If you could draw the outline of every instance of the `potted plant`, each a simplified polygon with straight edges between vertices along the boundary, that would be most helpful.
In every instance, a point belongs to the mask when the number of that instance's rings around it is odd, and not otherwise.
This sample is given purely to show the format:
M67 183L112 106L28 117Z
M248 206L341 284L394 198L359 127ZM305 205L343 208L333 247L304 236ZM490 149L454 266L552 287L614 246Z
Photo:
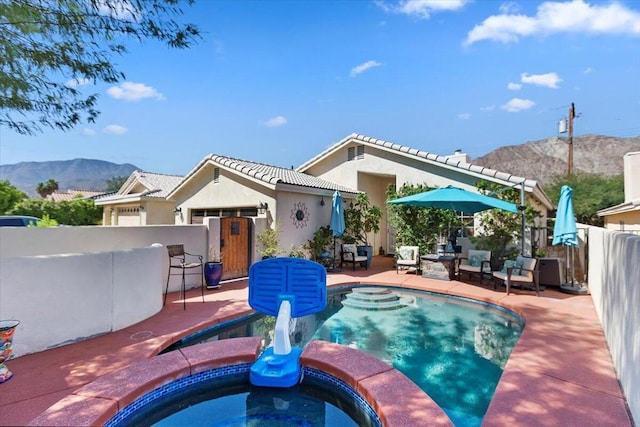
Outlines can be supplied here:
M278 248L279 242L279 235L280 231L277 223L274 228L266 228L260 233L256 237L258 244L259 242L260 248L258 251L261 256L263 260L268 258L272 258L282 253L282 250Z
M327 225L319 227L314 233L313 238L308 240L304 246L311 254L313 260L327 267L333 267L333 254L328 250L332 243L333 236L331 227Z
M213 245L209 245L208 261L204 265L204 275L207 289L217 289L221 287L220 282L222 277L223 269L223 265L220 252Z
M366 193L359 193L356 199L355 203L351 203L349 209L345 209L345 231L343 239L347 243L350 241L358 244L358 251L367 254L367 266L370 265L373 252L373 248L367 239L367 234L372 232L377 233L380 229L380 221L382 217L382 211L380 207L371 204Z
M305 247L301 245L296 245L292 244L289 250L288 256L290 257L297 258L304 258L306 259Z

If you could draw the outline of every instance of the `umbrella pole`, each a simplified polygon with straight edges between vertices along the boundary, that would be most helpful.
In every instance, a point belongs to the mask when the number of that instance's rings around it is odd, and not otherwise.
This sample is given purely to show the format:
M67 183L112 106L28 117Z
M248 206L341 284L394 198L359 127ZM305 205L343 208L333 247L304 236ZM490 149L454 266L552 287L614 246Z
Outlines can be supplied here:
M333 255L332 266L334 270L337 268L336 265L336 239L334 235L333 237Z
M566 277L567 283L562 284L560 287L561 292L579 295L585 295L589 294L588 288L579 284L575 284L574 273L574 261L575 255L574 251L575 249L572 245L570 256L569 255L569 249L567 245L565 245L565 258L568 265L566 266L565 271L565 275L567 275L567 267L571 278L570 284L569 281L569 277Z

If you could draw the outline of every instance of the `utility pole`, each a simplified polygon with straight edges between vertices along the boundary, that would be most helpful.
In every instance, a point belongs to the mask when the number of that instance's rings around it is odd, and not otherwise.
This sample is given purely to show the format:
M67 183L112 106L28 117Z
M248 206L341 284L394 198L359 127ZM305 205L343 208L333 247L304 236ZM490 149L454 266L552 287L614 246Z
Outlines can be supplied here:
M567 175L568 179L571 176L573 167L573 121L575 117L575 110L574 103L571 103L571 106L569 110L568 117L568 152L567 171Z

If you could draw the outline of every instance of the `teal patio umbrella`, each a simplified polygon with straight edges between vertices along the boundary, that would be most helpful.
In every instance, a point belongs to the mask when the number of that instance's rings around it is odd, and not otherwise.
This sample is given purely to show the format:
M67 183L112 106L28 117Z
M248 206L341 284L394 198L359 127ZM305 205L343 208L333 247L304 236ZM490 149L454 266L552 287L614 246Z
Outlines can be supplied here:
M513 203L478 193L465 190L457 187L449 186L433 190L412 195L389 201L392 204L411 205L416 206L447 209L468 213L474 213L495 208L500 209L514 213L518 213L517 206Z
M579 246L576 223L573 206L572 195L573 191L570 186L564 185L561 188L560 194L554 227L552 245L559 245L561 244L565 246L565 264L569 268L570 283L561 284L560 290L564 292L575 294L585 294L589 291L580 285L574 283L574 249Z
M336 247L336 243L335 238L343 235L345 228L344 208L341 194L339 191L335 191L332 198L332 206L330 226L334 240L333 243L334 254L333 252L334 258L333 263L335 264Z
M554 228L552 245L564 244L565 246L578 247L577 229L572 200L572 188L564 184L561 188Z
M332 206L330 226L332 230L333 237L339 237L343 235L345 228L344 210L341 193L337 191L335 191L332 198Z

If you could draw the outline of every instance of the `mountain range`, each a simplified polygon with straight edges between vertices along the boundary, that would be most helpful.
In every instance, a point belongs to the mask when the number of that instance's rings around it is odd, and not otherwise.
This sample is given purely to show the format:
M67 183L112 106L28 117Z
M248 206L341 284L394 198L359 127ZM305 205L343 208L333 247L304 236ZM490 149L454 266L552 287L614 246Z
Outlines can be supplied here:
M102 191L107 189L107 180L115 177L128 176L134 171L141 169L131 164L117 164L101 160L85 159L76 159L64 161L24 162L8 165L0 165L0 180L6 180L32 197L38 197L35 189L37 184L52 179L59 183L59 191L76 190ZM554 176L567 174L568 143L565 138L554 137L544 140L534 141L516 145L501 147L471 161L474 164L519 176L536 180L542 185L548 184ZM623 174L623 155L628 152L640 150L640 136L627 138L598 135L586 135L573 138L573 173L591 173L608 176ZM163 171L149 171L159 173Z
M128 177L131 173L139 168L131 164L117 164L106 161L90 159L74 159L63 161L26 162L8 165L0 165L0 180L7 180L14 186L32 197L39 197L35 190L38 183L53 179L58 183L59 191L64 192L70 189L79 190L104 191L107 187L107 180L117 177L124 176Z
M473 164L486 167L519 176L537 180L543 186L550 183L555 176L567 174L569 142L564 138L553 137L545 140L535 141L517 145L501 147L481 157L472 160ZM623 138L598 135L586 135L573 138L573 173L588 173L606 176L618 175L623 173L623 157L627 152L640 151L640 137Z

